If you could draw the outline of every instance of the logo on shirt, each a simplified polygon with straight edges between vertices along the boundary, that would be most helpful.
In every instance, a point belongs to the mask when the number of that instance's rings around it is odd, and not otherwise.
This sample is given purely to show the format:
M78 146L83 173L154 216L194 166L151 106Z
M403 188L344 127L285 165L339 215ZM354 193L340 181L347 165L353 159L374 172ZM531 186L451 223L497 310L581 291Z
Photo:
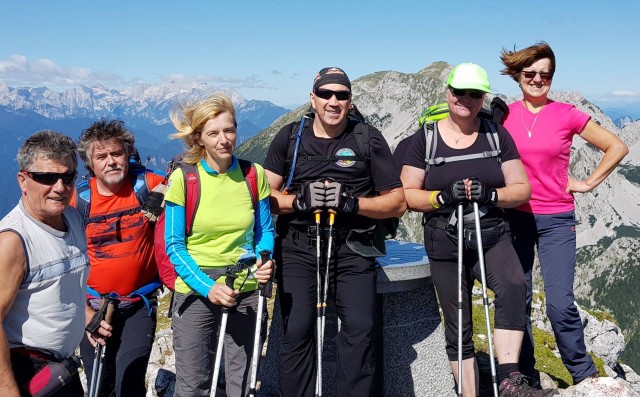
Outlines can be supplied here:
M348 148L341 148L343 149L339 149L336 153L336 157L350 157L355 156L355 152L352 150ZM348 160L344 160L338 159L336 162L337 165L341 167L349 167L354 165L355 161L350 159Z

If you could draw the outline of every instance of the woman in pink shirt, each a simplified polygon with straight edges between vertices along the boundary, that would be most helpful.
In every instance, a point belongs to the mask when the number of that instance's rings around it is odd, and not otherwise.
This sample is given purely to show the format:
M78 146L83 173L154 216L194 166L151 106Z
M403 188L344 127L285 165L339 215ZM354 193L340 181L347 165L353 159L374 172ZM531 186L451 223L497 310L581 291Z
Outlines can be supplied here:
M553 329L562 360L576 383L588 378L597 376L597 371L590 356L586 352L583 329L577 308L574 303L573 285L576 261L576 242L573 194L589 192L600 184L615 168L628 152L626 145L616 136L590 119L589 115L580 111L570 104L553 101L548 96L556 66L554 53L547 43L542 42L518 51L502 51L501 59L505 67L501 73L512 77L519 84L524 98L509 105L509 113L503 125L511 134L521 155L532 188L531 201L508 212L515 247L523 267L527 284L527 311L531 313L532 281L532 270L536 244L541 266L546 296L547 313ZM588 178L577 180L568 176L571 146L573 135L578 135L592 145L604 152L604 156ZM520 355L520 368L523 373L538 378L538 374L534 369L533 339L529 322Z

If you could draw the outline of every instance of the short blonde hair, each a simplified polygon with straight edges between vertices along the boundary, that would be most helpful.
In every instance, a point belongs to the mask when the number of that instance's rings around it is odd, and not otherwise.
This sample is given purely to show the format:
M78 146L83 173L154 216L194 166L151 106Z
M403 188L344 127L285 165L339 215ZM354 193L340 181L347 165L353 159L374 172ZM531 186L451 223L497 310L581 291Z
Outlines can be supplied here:
M169 136L173 139L183 139L185 143L186 147L182 160L187 163L194 164L201 159L205 157L205 149L198 144L196 140L200 137L203 128L206 122L225 112L229 112L232 116L234 120L234 126L237 127L236 116L235 109L229 97L225 93L217 92L204 99L188 101L178 105L171 111L170 118L177 131Z

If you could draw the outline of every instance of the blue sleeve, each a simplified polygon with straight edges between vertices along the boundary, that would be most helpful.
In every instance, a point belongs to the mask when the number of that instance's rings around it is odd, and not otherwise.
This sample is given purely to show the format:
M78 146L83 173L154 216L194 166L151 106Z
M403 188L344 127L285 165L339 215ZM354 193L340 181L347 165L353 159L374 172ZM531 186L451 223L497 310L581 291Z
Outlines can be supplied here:
M258 210L256 214L255 229L255 247L256 257L259 257L259 253L264 250L267 250L272 253L274 248L274 231L270 209L269 197L266 197L259 201Z
M185 242L186 216L184 207L167 200L165 211L165 241L168 257L175 267L176 272L189 287L201 295L207 298L209 291L215 282L203 272L187 251Z

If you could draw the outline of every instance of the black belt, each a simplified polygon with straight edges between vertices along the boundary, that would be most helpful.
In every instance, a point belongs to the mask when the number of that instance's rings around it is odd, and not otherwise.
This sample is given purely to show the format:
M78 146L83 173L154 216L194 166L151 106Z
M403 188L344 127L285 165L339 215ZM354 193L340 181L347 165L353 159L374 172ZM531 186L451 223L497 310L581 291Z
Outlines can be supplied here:
M289 225L283 234L281 235L286 236L295 241L307 241L311 244L315 244L317 236L317 225ZM332 227L333 238L334 243L343 243L347 238L351 230L343 227ZM329 226L320 226L320 234L323 240L328 241L329 235Z

